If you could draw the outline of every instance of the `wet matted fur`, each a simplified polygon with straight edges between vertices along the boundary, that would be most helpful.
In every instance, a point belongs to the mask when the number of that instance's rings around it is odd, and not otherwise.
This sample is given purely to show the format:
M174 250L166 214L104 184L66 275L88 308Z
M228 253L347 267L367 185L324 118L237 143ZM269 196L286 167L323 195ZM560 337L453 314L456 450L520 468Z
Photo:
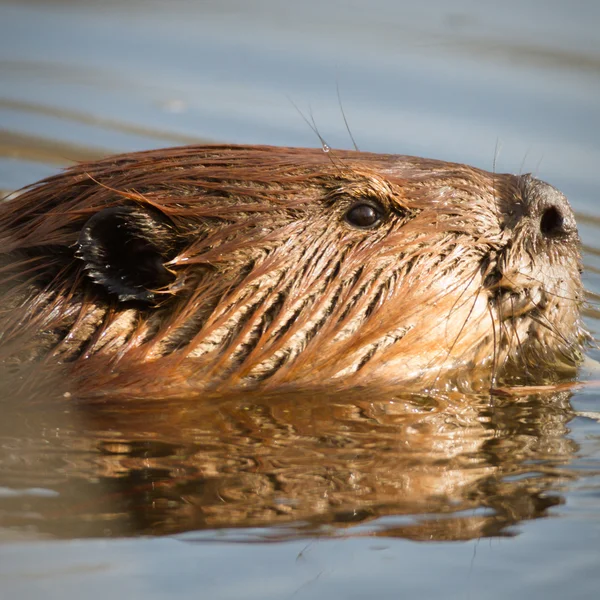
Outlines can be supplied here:
M21 363L36 359L65 363L83 392L122 387L145 393L185 393L194 390L329 384L350 386L384 382L412 389L488 386L498 381L537 382L574 374L586 336L579 318L582 295L579 241L573 213L561 192L528 175L495 174L459 164L405 156L254 146L196 146L129 154L78 165L25 189L17 196L0 204L1 331L0 352L7 363Z

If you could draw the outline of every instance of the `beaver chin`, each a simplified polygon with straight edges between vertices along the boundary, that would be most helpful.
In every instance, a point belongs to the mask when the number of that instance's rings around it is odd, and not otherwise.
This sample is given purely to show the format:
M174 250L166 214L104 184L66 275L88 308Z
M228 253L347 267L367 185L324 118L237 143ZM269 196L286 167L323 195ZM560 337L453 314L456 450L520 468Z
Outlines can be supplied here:
M30 187L0 206L1 267L4 274L1 351L4 361L24 362L43 357L64 364L82 394L128 388L138 395L188 394L198 390L228 391L253 387L392 384L407 389L485 388L500 382L547 383L574 374L588 336L579 320L582 297L580 244L574 216L564 195L533 177L490 173L464 165L404 156L252 146L197 146L123 155L73 167Z

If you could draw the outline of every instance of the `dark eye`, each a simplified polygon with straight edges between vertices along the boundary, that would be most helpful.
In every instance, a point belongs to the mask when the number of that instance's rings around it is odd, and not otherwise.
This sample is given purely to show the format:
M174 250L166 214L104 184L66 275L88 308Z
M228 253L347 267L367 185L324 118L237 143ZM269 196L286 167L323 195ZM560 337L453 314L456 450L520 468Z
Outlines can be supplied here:
M371 204L361 203L353 206L346 212L345 217L346 222L355 227L366 229L376 226L382 219L382 210L378 207Z

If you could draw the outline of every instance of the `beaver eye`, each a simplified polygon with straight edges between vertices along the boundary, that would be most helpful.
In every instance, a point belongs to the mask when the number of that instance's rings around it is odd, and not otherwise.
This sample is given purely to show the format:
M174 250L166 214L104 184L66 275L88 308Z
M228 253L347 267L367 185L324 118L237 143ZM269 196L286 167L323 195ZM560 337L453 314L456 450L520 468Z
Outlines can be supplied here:
M382 220L383 212L380 207L375 206L372 204L360 203L351 207L345 214L345 219L347 223L354 227L365 229L373 227L379 224Z

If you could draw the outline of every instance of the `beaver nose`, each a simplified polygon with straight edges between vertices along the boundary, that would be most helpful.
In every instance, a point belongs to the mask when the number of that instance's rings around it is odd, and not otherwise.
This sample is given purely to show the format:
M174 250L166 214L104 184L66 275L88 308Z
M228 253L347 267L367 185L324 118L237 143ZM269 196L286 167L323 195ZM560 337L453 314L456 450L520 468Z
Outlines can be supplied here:
M568 236L577 233L575 217L567 199L559 190L542 181L531 179L530 184L529 197L531 218L538 220L540 234L547 239L554 239Z
M565 220L559 208L555 206L551 206L544 209L540 221L540 230L542 234L547 237L557 237L566 232L565 227Z

